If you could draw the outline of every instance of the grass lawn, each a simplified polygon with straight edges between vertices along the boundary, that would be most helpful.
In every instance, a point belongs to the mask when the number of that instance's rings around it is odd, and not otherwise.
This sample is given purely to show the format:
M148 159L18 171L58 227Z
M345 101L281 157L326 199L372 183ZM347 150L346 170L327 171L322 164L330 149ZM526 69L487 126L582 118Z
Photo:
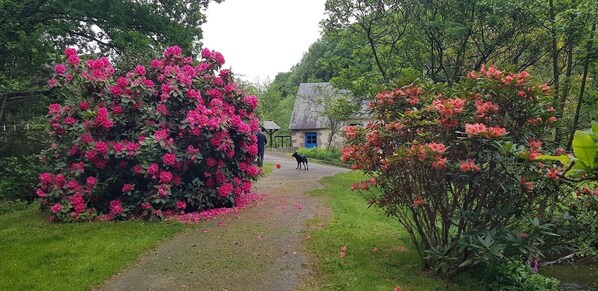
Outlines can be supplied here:
M118 272L134 261L148 249L185 228L184 224L169 222L149 223L137 221L133 222L58 224L48 223L38 209L38 204L33 204L26 209L7 214L0 215L0 253L2 257L0 268L0 290L85 290L100 284L112 275Z
M188 226L175 222L105 222L60 224L48 223L36 204L31 205L8 203L0 203L0 252L1 256L0 271L0 290L86 290L103 283L106 279L124 269L138 258L143 253L163 240L168 239ZM274 164L264 164L263 170L265 177L272 172Z
M324 189L313 192L313 196L320 197L328 202L332 209L331 221L310 220L311 231L308 233L312 238L306 241L308 253L318 259L315 267L319 276L316 282L310 282L309 289L354 290L390 290L399 285L402 291L409 290L438 290L446 288L446 283L423 273L419 257L402 226L396 221L385 216L380 209L373 207L368 208L365 199L357 192L350 191L351 184L360 180L364 177L356 171L323 179ZM341 246L347 246L346 257L340 258Z

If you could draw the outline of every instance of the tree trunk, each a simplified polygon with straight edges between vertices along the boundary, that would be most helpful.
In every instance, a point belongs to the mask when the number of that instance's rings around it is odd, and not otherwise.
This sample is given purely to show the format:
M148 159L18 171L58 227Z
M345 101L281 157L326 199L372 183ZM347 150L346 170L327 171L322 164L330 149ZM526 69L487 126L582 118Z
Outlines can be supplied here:
M570 134L569 139L567 145L567 151L570 151L572 143L574 137L574 133L577 128L579 122L579 118L584 95L585 91L585 87L587 79L589 66L590 62L592 61L594 56L593 51L593 40L594 34L596 27L595 21L592 25L592 29L590 35L587 46L587 50L586 57L584 61L583 73L580 88L574 119L570 130Z
M5 109L5 106L8 95L4 95L4 96L1 108L0 109L0 122L2 121L4 109Z
M549 0L548 4L550 8L549 10L550 16L550 30L552 53L552 81L554 85L554 95L553 104L557 109L557 115L560 119L563 113L558 110L559 106L559 86L560 88L559 79L560 72L559 67L559 57L558 40L558 36L556 30L556 10L554 7L554 0ZM557 127L555 137L555 143L559 143L561 138L559 137L562 135L561 130Z

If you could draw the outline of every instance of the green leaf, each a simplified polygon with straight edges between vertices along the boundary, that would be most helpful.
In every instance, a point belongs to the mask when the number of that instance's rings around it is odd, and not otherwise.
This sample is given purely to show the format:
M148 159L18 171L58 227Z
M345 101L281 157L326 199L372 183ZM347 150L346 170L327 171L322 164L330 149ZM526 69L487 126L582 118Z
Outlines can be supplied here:
M534 159L539 160L547 160L558 161L562 163L565 167L569 167L569 166L571 163L571 158L567 155L561 155L557 156L551 155L541 155L537 157Z
M470 265L473 263L473 258L469 258L471 259L468 259L460 264L459 266L460 268L463 267Z
M591 169L595 169L595 160L596 154L598 150L598 146L589 133L579 130L575 132L573 141L572 145L574 154L578 161L586 165Z

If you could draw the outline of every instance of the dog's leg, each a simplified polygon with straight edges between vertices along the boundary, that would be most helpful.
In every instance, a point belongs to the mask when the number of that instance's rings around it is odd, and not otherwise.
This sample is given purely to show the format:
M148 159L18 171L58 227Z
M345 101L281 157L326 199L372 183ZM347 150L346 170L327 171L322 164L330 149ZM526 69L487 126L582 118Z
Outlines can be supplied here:
M300 168L300 164L298 161L296 169L299 169Z
M306 160L305 162L306 170L308 170L308 161Z

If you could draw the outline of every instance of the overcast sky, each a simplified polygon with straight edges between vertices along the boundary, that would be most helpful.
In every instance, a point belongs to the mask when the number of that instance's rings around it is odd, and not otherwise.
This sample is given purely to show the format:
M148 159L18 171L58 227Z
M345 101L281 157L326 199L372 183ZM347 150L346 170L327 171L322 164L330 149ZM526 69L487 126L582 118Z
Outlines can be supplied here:
M244 79L250 81L273 79L277 73L289 71L291 67L297 63L308 49L310 45L318 39L320 34L319 21L324 18L324 6L325 0L226 0L220 4L212 2L207 11L207 23L203 24L204 37L203 41L204 47L221 52L226 60L224 68L232 68L233 72Z

